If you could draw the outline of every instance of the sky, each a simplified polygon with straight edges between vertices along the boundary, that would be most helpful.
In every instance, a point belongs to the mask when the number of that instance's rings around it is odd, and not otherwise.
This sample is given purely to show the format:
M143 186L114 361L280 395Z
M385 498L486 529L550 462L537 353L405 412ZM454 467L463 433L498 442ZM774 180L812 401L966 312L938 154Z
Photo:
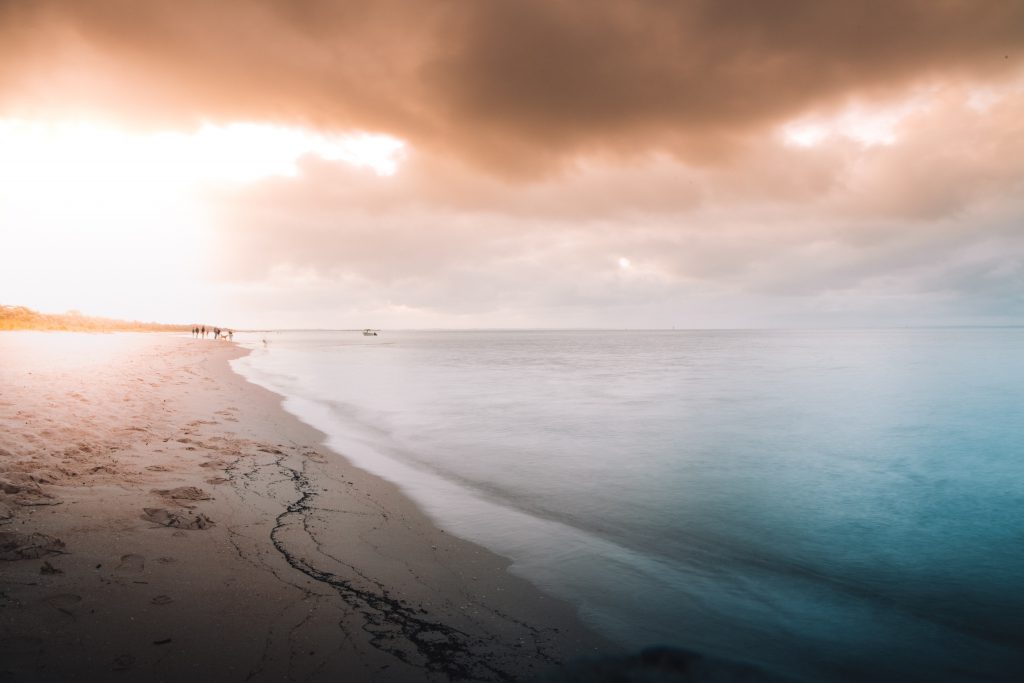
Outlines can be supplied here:
M1017 0L756 1L563 0L376 2L197 0L0 0L0 303L134 319L258 328L797 327L1024 324L1024 2Z

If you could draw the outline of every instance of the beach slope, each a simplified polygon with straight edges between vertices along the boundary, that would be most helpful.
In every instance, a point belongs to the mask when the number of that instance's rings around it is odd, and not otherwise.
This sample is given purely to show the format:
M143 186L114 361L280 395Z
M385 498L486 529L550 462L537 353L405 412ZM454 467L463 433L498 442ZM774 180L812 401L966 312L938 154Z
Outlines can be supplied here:
M608 645L580 625L571 606L549 597L507 571L507 561L439 529L392 485L368 474L322 446L323 435L280 409L280 397L250 384L231 371L227 361L246 353L236 345L167 334L101 334L10 332L0 334L0 673L16 680L278 680L504 680L532 678L571 659L607 650Z

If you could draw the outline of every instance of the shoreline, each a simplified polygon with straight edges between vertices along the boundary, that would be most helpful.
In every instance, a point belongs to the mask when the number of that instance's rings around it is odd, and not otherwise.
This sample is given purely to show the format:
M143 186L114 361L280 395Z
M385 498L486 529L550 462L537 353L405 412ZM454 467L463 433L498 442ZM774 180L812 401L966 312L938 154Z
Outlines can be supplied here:
M323 444L327 436L283 410L282 397L244 379L228 362L249 352L235 345L154 333L105 335L99 340L117 340L115 353L82 341L78 333L13 333L0 337L0 354L11 358L0 371L0 478L5 492L0 499L0 533L5 538L0 616L0 669L36 680L105 678L118 672L162 681L216 676L232 680L328 679L343 675L348 680L505 680L537 677L576 657L615 652L616 648L584 626L573 608L507 571L510 561L436 527L398 487L355 466ZM53 357L75 347L91 347L72 360ZM40 343L32 334L57 335L56 343Z

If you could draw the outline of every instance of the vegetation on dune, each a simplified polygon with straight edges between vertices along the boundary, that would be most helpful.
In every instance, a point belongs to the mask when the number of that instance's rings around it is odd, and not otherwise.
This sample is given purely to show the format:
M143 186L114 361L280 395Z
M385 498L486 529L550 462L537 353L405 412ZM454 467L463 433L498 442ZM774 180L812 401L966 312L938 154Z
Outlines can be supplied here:
M17 330L21 329L105 332L110 331L189 331L191 326L185 325L163 324L151 322L125 321L98 317L86 316L74 311L63 314L48 314L35 311L26 307L0 305L0 330Z

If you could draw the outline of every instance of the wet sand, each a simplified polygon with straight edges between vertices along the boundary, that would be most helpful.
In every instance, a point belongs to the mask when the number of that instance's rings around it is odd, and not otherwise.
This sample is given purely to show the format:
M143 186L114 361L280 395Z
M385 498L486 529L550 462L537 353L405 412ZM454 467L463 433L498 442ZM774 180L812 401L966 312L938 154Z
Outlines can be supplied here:
M164 334L103 334L4 332L0 342L0 680L340 680L353 681L528 680L575 658L609 651L610 646L579 623L573 608L507 572L507 560L440 530L394 486L359 469L323 446L323 435L281 410L279 396L250 384L230 370L228 361L247 352L233 344Z

